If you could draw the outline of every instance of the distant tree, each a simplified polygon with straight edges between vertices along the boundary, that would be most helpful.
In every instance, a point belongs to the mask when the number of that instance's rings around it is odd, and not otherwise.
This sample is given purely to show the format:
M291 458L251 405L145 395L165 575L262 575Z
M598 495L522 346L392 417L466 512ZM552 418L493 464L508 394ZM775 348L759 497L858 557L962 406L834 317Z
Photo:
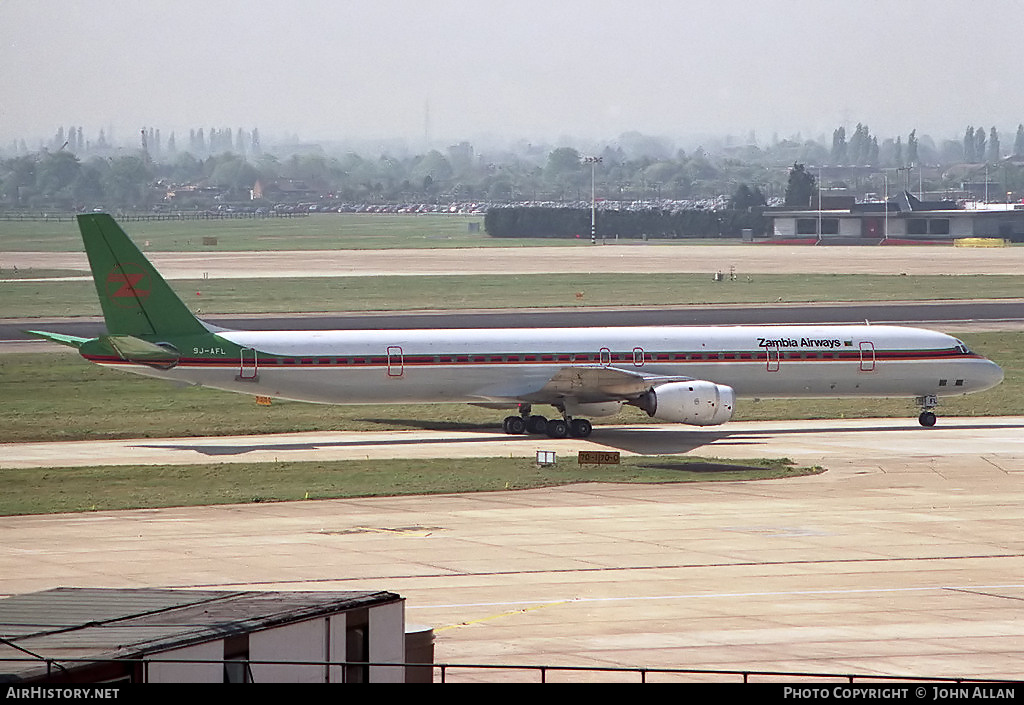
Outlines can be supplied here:
M859 165L865 163L868 150L867 139L867 127L858 122L849 143L848 152L851 164Z
M912 166L917 165L919 160L918 147L918 141L916 135L916 128L908 135L907 146L907 163Z
M794 163L789 172L788 182L786 188L784 202L786 206L797 207L806 207L810 206L816 183L814 176L805 170L804 164Z
M103 183L104 176L110 167L109 162L99 157L94 157L83 164L75 181L72 186L71 192L74 200L79 204L95 206L104 203L105 195Z
M1001 154L1000 140L995 125L990 130L988 152L988 161L993 162L999 161Z
M983 127L980 127L975 130L974 137L975 142L974 153L975 161L984 161L986 158L986 134Z
M963 157L965 162L973 163L977 161L976 154L976 145L973 126L967 126L963 140Z
M745 211L764 207L767 203L765 197L758 187L750 188L747 184L743 183L737 189L730 200L730 209Z
M218 159L209 179L213 184L238 190L251 188L256 181L260 179L260 174L257 169L240 156L233 154L225 154ZM212 157L207 161L212 163L216 159Z
M834 164L841 165L846 163L847 159L847 145L845 128L841 126L833 132L833 139L831 155L831 159Z
M556 177L571 173L578 173L581 169L581 161L580 153L575 149L567 147L554 149L548 156L547 164L544 170L552 177Z
M138 208L147 204L149 193L148 185L152 177L147 162L137 156L124 156L113 160L108 171L104 175L103 184L106 197L114 206Z
M69 190L79 173L81 166L77 158L69 150L61 150L53 153L43 153L38 162L36 172L36 191L43 196L51 198L68 194Z
M37 160L35 154L27 154L0 163L0 193L10 199L16 204L21 202L21 195L24 190L31 190L36 182Z

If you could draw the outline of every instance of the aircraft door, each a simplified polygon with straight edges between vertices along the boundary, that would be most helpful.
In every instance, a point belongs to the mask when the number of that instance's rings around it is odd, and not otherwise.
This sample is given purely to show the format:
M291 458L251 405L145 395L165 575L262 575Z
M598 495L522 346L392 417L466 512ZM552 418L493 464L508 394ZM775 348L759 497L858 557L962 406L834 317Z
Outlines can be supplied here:
M633 362L634 366L639 367L643 367L645 360L645 353L643 347L633 347Z
M780 351L778 347L765 347L767 358L767 371L771 372L775 372L779 371L780 365Z
M402 377L404 373L404 357L402 348L399 346L387 346L387 373L389 377Z
M609 347L602 347L599 351L599 364L603 367L609 367L612 362L612 353Z
M242 348L240 351L240 362L239 373L236 377L236 380L257 382L259 378L258 371L258 355L256 350L252 348Z
M875 370L876 360L875 348L873 342L867 341L863 341L859 343L860 355L860 371L870 372Z

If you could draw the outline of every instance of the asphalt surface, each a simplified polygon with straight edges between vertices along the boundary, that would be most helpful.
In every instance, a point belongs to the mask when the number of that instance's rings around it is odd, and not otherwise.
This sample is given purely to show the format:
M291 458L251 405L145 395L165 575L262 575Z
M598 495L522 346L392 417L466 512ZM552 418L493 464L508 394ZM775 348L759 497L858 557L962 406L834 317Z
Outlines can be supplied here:
M785 480L644 485L592 483L536 490L251 504L0 518L0 595L62 586L212 588L234 590L392 590L406 598L406 622L433 627L437 663L710 669L734 672L674 677L648 673L648 682L671 680L742 681L739 671L756 671L1019 680L1024 677L1024 539L1024 418L945 419L925 430L911 418L737 423L710 430L636 426L606 430L585 441L559 441L559 463L575 463L574 448L712 454L721 457L783 456L828 468L824 474ZM51 444L48 459L35 447L0 449L0 457L45 464L76 456L87 462L102 455L175 458L222 462L270 454L291 459L337 455L422 457L448 453L486 453L547 448L550 439L515 439L482 432L441 444L409 434L290 434L254 438L138 440L121 444ZM448 669L447 681L540 681L538 671ZM547 673L547 681L639 681L639 674ZM750 681L794 681L792 676L753 676Z
M712 482L650 486L595 484L521 492L319 501L0 518L0 595L66 585L251 589L391 589L407 597L406 622L433 626L438 662L668 667L934 677L1024 678L1020 655L1024 650L1024 548L1019 529L1024 519L1024 418L982 419L942 419L934 429L921 429L915 419L749 423L710 429L655 427L601 429L590 440L557 441L559 462L574 462L577 449L618 449L626 453L692 453L725 457L782 456L828 468L823 475L769 482ZM816 323L998 324L1024 321L1024 301L735 306L589 310L226 317L208 319L225 327L267 329L522 327ZM156 439L78 444L13 444L0 449L6 468L133 461L144 474L147 463L224 462L265 458L488 456L496 453L529 455L556 442L483 433L454 438L411 432L393 437L373 434L212 439ZM899 248L859 249L866 270L942 271L961 254ZM22 340L24 328L41 328L86 337L104 332L96 318L0 321L0 340ZM789 266L821 270L800 258L827 256L809 247L792 253L758 248L746 272ZM977 270L1020 272L1021 247L1008 252L962 254ZM452 670L448 680L538 680L533 672ZM652 266L654 249L633 248L621 258L630 272ZM687 265L694 253L680 247L677 262L656 266L706 268L712 261ZM623 680L627 678L580 674L574 680ZM438 254L434 268L451 267L451 254ZM833 249L832 266L851 264ZM732 255L717 248L719 262Z

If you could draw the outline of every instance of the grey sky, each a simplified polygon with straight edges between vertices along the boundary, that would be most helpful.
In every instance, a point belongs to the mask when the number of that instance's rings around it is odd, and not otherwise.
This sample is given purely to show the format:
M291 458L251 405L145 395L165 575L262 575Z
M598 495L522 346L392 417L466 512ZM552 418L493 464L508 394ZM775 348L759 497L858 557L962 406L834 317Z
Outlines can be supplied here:
M917 130L938 137L959 137L968 124L1012 130L1024 119L1023 4L1019 2L924 0L835 2L824 0L735 1L503 0L248 1L0 0L0 139L50 137L59 125L83 125L89 133L113 124L123 139L145 125L185 133L191 127L259 127L264 134L295 133L304 139L389 138L422 139L427 129L439 140L495 136L544 140L569 135L602 139L632 130L681 139L696 134L827 135L838 125L864 121L881 137Z

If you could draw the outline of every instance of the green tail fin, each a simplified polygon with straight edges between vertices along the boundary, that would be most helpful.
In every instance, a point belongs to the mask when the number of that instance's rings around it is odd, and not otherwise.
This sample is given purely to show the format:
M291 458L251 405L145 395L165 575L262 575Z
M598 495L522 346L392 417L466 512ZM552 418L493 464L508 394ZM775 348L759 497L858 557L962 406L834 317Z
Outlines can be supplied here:
M190 335L208 333L209 329L193 315L109 214L84 214L77 217L108 331L115 335L140 336Z

